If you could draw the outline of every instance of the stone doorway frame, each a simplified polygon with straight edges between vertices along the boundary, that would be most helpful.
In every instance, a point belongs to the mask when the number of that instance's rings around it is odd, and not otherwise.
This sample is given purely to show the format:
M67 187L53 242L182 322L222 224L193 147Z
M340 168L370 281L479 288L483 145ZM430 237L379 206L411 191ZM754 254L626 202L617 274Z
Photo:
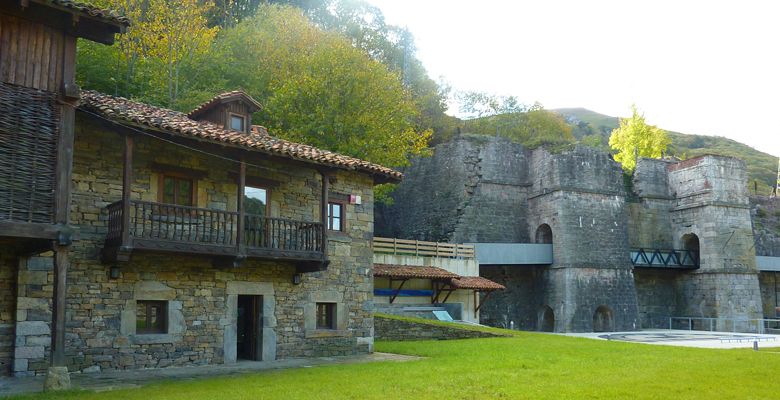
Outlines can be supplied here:
M256 282L228 281L226 288L226 311L223 321L223 351L225 364L231 364L237 362L237 323L238 295L245 295L262 296L262 313L263 317L259 324L262 338L261 361L272 361L276 359L276 334L274 330L276 326L275 309L275 300L273 284L269 282Z

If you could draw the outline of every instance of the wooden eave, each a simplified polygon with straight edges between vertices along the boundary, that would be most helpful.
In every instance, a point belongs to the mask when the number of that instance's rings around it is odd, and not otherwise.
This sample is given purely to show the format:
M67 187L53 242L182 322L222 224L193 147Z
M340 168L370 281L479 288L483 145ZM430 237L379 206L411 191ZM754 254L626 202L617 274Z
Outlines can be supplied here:
M6 1L0 3L0 12L54 28L68 33L74 36L109 45L114 43L115 34L124 32L127 25L119 22L92 16L85 12L48 2L44 0Z

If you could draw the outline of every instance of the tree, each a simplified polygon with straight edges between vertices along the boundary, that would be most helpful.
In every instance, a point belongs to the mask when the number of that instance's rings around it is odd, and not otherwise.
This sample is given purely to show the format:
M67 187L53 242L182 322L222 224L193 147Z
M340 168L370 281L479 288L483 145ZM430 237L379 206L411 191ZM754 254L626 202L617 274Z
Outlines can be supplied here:
M95 5L117 10L130 18L132 23L125 34L118 36L117 46L107 47L83 41L79 45L79 78L86 86L118 95L134 97L175 108L181 91L181 71L184 65L209 49L220 27L208 27L206 17L213 7L213 1L188 0L94 0Z
M636 106L632 104L632 117L628 118L620 118L619 127L613 130L609 139L609 144L612 149L617 151L614 157L616 161L620 162L624 170L631 172L636 168L637 157L658 158L662 155L671 141L666 131L646 123L644 115L639 113Z
M490 135L503 136L530 148L536 148L542 146L554 152L570 146L576 141L572 134L572 129L560 115L546 110L539 103L529 106L522 104L515 96L498 96L481 92L465 92L458 95L461 105L461 111L471 117L464 121L465 129L471 133Z
M404 87L399 75L352 45L351 41L336 32L324 31L308 20L300 10L289 6L261 5L256 15L223 32L214 44L208 58L198 60L199 70L191 73L202 78L218 78L216 84L231 88L241 87L265 106L253 120L266 125L274 135L390 166L406 166L410 157L425 153L431 131L417 129L415 122L418 112L408 90ZM212 84L206 79L198 79L204 86L202 92ZM187 99L187 103L198 103Z

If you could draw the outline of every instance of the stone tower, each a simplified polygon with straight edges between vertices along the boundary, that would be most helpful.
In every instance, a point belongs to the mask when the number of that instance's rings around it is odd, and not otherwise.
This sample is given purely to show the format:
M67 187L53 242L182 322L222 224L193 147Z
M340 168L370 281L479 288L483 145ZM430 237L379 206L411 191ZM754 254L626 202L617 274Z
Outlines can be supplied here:
M553 264L543 271L544 290L540 293L544 303L540 310L552 311L555 323L554 331L596 331L633 330L638 328L638 313L632 266L628 257L627 216L621 168L608 154L584 147L579 147L574 151L553 155L542 149L534 151L531 159L528 221L529 235L537 242L551 241L553 245Z
M674 198L671 210L671 235L677 248L689 249L695 247L700 253L700 269L680 277L680 288L684 301L679 312L685 315L724 318L750 319L762 317L760 293L748 194L745 162L729 157L707 155L668 165L669 188ZM721 329L731 329L730 325L717 326Z

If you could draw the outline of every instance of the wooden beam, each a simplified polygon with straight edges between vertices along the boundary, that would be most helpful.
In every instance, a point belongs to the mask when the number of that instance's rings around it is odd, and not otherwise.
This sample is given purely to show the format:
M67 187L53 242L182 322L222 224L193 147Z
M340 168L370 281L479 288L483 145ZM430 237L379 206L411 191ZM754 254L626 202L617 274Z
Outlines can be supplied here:
M9 221L0 221L0 232L4 232L0 236L6 237L29 238L34 238L49 239L53 240L57 239L59 233L62 228L61 226L41 223L33 223Z
M322 234L322 249L324 262L328 263L328 207L329 197L328 199L329 191L329 175L324 171L320 169L321 181L321 212Z
M246 163L242 158L239 169L238 190L237 196L238 202L237 207L238 215L236 239L237 245L237 250L239 257L245 254L244 235L245 213L244 196L246 184Z
M130 221L131 199L133 175L132 171L133 159L133 150L134 144L132 135L124 135L123 171L122 204L122 227L121 246L127 248L131 247L130 236Z
M173 173L181 175L192 179L199 180L204 179L208 177L208 172L206 171L193 169L179 166L175 165L166 164L155 162L150 163L150 169L155 172L162 173Z
M403 286L408 279L402 279L398 289L396 289L390 299L390 304L392 304L399 294ZM394 280L391 277L389 280L390 287L392 288L392 284Z
M51 328L51 366L66 366L64 354L65 340L65 323L67 280L67 273L69 266L69 247L54 244L54 275L53 312Z

